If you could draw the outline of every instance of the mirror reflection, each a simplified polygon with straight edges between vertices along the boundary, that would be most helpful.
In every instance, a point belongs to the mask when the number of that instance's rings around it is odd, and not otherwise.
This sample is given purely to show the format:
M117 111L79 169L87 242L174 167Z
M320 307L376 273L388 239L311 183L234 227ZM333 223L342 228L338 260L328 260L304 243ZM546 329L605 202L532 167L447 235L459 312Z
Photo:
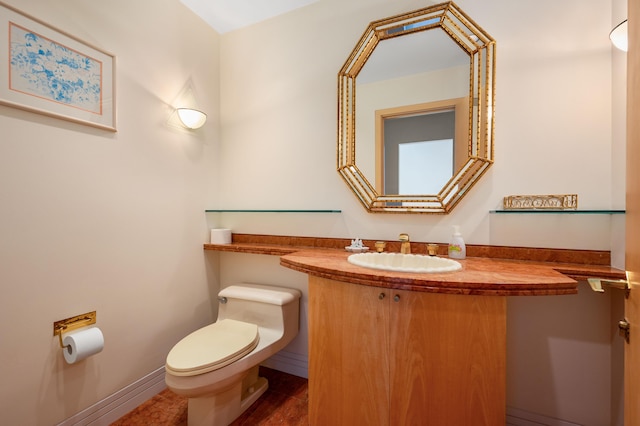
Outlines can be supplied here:
M450 2L371 23L339 74L339 117L338 170L368 211L448 213L491 164L493 152L493 83L495 42Z
M455 118L454 111L447 111L387 118L383 120L382 142L383 146L382 157L376 160L381 162L376 181L382 183L375 189L384 194L426 194L438 192L453 175Z

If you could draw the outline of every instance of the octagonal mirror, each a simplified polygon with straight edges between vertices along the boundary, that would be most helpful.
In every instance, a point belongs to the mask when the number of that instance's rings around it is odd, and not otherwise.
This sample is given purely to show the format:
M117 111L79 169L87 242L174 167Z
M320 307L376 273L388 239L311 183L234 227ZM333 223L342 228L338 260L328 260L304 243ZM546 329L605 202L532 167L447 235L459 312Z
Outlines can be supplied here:
M449 213L460 201L493 163L495 54L495 41L451 1L422 9L372 22L367 28L338 74L338 172L368 211L394 213Z

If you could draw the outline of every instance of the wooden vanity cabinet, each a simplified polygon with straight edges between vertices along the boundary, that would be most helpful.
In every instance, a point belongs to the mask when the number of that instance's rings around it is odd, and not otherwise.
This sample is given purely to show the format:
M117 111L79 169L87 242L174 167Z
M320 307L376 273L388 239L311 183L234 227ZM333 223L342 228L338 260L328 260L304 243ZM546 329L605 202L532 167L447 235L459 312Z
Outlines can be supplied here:
M506 412L506 299L502 296L456 295L399 290L354 284L309 276L309 419L311 425L367 425L504 426Z
M389 315L388 290L379 288L356 285L309 276L309 425L389 425ZM380 300L380 294L384 294L384 299Z

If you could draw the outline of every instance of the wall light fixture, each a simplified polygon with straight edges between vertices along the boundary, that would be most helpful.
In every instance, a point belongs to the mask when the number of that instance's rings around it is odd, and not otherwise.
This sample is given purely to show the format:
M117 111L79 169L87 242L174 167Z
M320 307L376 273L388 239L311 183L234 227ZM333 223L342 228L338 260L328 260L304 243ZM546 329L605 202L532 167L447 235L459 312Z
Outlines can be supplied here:
M204 112L194 109L190 108L177 108L177 114L182 124L186 127L190 129L197 129L203 126L206 122L207 116Z
M627 20L625 20L617 25L610 33L609 37L615 47L626 52L628 49L628 25Z

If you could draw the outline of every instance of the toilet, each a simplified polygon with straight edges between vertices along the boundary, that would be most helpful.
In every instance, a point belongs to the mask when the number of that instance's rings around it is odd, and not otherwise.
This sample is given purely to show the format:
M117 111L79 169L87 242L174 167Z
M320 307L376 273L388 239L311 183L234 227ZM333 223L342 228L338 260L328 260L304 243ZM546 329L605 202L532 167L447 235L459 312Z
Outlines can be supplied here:
M299 328L299 300L302 294L295 289L243 283L230 286L220 291L218 297L219 304L218 317L216 322L193 332L178 342L168 354L165 367L165 381L169 389L177 394L188 397L188 426L228 426L267 390L268 384L266 379L258 376L259 364L286 346L297 335Z

